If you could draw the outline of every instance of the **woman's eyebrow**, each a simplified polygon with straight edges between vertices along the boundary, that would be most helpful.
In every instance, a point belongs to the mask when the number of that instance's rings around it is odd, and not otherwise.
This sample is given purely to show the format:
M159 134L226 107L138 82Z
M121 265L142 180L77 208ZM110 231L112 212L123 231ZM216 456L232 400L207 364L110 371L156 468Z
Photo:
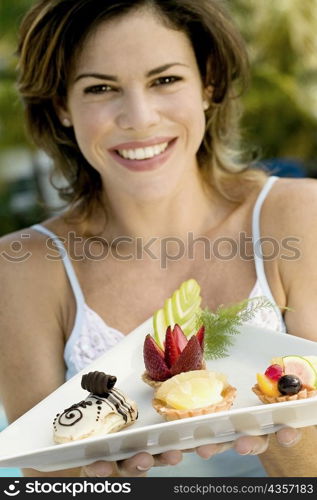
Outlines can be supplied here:
M96 73L94 72L92 73L84 73L80 74L75 78L74 83L83 78L87 78L87 77L117 82L118 81L118 77L114 75L109 75L100 73ZM181 63L176 62L160 66L149 71L146 75L146 77L149 77L154 76L167 70L174 66L181 66L188 67L188 65Z

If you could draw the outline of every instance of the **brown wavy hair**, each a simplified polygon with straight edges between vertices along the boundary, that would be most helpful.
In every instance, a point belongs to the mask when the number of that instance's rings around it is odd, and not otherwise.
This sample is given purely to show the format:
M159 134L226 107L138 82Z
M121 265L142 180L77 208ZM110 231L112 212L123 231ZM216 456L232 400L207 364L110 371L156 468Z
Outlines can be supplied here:
M250 168L247 162L241 159L239 129L240 106L238 98L247 85L249 72L247 53L242 38L220 0L42 0L31 8L21 23L18 48L18 89L24 102L27 128L35 144L42 149L54 160L55 169L67 179L67 187L59 188L60 197L72 207L78 206L83 217L87 218L102 199L102 182L99 173L89 164L80 151L72 128L63 127L56 113L54 102L65 103L70 73L77 55L89 34L102 22L123 16L135 9L150 8L167 27L185 32L191 41L204 85L213 89L210 105L206 113L206 125L205 136L197 154L199 166L204 180L228 200L241 201L242 187L262 183L265 174L261 171Z

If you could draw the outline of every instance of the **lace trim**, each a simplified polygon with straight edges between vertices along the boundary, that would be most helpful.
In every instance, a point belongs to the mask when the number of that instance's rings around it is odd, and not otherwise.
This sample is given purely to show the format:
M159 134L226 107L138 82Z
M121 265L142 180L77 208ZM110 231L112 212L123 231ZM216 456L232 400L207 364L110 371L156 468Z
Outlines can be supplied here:
M109 349L115 346L118 342L124 338L123 334L117 330L106 325L102 318L86 304L84 304L84 319L80 335L73 346L69 361L73 368L73 371L77 372L81 370L90 363L103 354Z
M246 324L266 328L280 332L284 332L286 331L284 323L281 322L281 315L276 305L275 309L261 309L256 312L254 316L250 321L246 322ZM261 288L260 283L257 281L249 297L249 298L253 298L263 296L263 292Z

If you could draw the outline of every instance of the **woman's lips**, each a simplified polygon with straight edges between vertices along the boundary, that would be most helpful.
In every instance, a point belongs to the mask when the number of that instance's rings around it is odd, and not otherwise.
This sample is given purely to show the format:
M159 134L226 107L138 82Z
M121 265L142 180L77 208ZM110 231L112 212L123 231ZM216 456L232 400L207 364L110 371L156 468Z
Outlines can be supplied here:
M170 156L177 140L177 138L165 137L161 137L147 141L129 142L120 144L109 150L109 152L114 159L123 166L132 171L145 171L157 168L163 164ZM163 143L167 143L166 149L152 157L141 159L131 159L125 158L117 151L120 150L121 152L125 151L150 148L154 148L165 144Z

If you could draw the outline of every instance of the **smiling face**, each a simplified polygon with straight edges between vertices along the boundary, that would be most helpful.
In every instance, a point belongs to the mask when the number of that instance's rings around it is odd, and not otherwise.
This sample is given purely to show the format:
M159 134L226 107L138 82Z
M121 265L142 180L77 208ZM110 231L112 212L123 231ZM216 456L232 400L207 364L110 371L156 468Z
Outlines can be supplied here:
M102 23L88 38L77 60L69 86L67 108L59 111L61 120L68 118L73 127L80 148L87 161L100 173L107 191L125 193L141 199L156 198L171 192L193 177L198 175L196 155L204 135L205 125L202 82L193 49L187 36L182 32L166 28L154 13L144 10L130 13L121 18Z

